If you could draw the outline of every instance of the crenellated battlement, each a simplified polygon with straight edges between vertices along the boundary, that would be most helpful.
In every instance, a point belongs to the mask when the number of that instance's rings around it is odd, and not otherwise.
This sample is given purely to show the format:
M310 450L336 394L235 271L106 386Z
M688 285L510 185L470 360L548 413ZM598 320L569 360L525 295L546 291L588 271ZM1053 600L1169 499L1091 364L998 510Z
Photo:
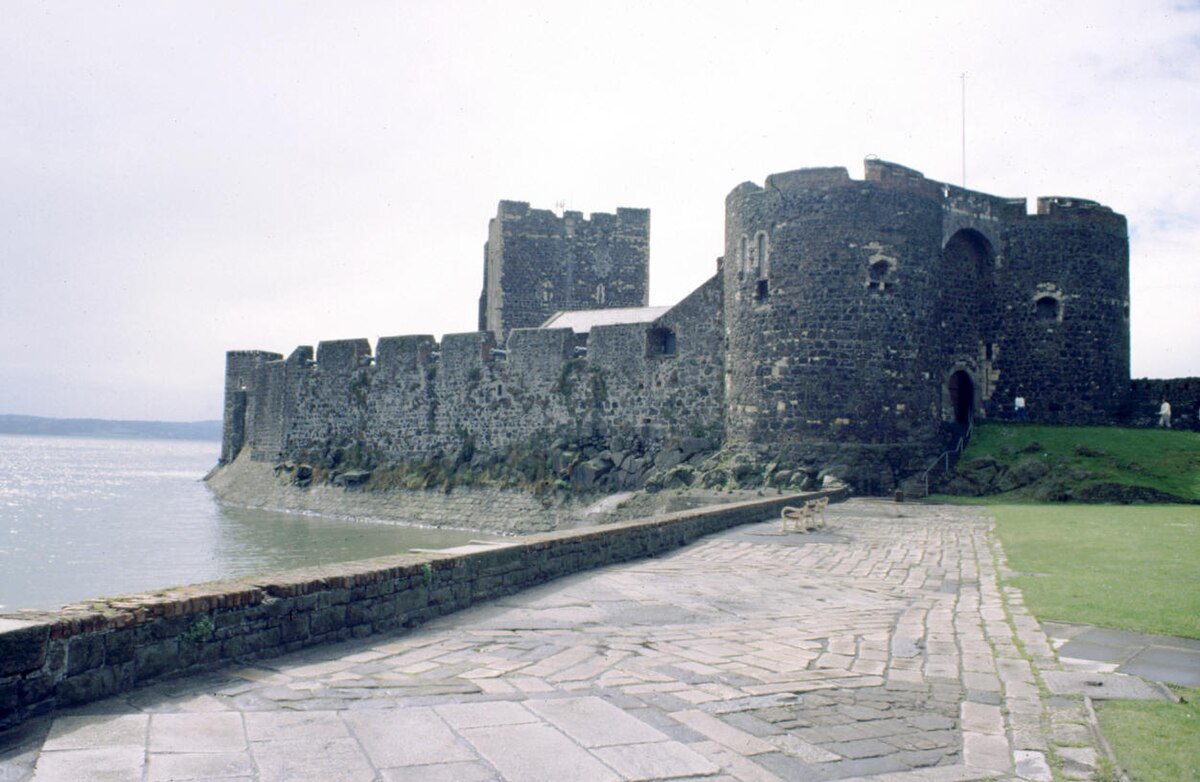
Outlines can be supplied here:
M1078 224L1086 224L1091 226L1102 227L1115 234L1123 237L1128 235L1127 221L1123 215L1117 213L1109 207L1091 200L1072 197L1054 196L1038 197L1036 215L1030 217L1045 222L1056 222Z
M928 179L917 170L875 158L867 158L864 165L865 169L864 181L877 183L890 188L903 190L932 199L944 199L946 194L942 183Z
M561 217L548 210L532 209L527 202L502 201L489 226L485 255L484 282L479 304L479 331L491 331L499 342L505 341L512 329L537 327L557 311L646 306L648 302L649 230L649 210L620 207L615 213L593 212L588 219L579 211L566 211Z
M559 223L565 226L580 226L594 224L608 227L617 226L628 228L649 225L649 209L640 208L618 207L614 213L600 212L592 212L585 219L583 211L565 210L561 216L550 210L532 208L530 202L503 200L499 202L497 220L522 220L543 221L547 223Z
M569 329L514 329L502 348L490 331L447 334L439 341L428 335L380 337L373 352L368 339L320 341L315 353L309 345L296 348L288 360L260 351L232 351L228 359L235 364L256 356L259 381L248 406L259 413L253 437L244 438L253 459L277 462L354 443L369 444L387 460L416 461L472 441L472 448L501 449L551 433L572 441L593 439L598 432L619 433L638 451L654 447L673 432L707 430L720 418L721 356L710 349L720 338L718 321L710 315L717 309L719 282L715 280L651 322L594 326L582 334ZM223 461L231 461L240 449L232 443ZM670 352L663 351L662 334L670 334Z
M323 341L318 344L316 356L316 365L326 371L333 372L349 372L367 364L372 356L371 346L366 338L329 341Z
M782 191L831 186L848 185L852 182L847 169L843 167L830 167L826 168L808 168L768 175L765 181L765 189Z
M1027 199L996 196L927 178L921 171L869 156L864 162L864 179L853 180L845 167L817 167L774 173L767 176L762 187L750 181L739 184L729 195L730 199L773 193L786 194L846 187L868 183L941 201L948 213L969 214L988 220L1015 220L1038 217L1087 222L1102 222L1123 225L1124 219L1110 208L1092 200L1057 196L1038 197L1036 204L1036 214L1029 215Z

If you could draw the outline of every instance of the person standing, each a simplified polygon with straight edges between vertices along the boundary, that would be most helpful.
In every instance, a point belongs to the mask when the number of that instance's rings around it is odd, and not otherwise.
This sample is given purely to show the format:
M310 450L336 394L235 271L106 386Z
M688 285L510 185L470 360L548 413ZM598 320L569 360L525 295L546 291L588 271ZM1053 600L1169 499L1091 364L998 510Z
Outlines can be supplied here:
M1026 401L1022 393L1019 393L1014 399L1014 416L1016 421L1027 421Z
M1159 421L1158 426L1161 428L1171 428L1171 416L1172 414L1171 407L1168 401L1164 398L1161 403L1159 410Z

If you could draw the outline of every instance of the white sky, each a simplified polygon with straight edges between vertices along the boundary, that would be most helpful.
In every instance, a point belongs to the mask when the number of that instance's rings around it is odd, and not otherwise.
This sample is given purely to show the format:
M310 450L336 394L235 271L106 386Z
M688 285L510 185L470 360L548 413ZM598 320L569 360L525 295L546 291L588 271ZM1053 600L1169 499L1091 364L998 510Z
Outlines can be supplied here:
M967 74L967 187L1002 196L1070 195L1097 200L1127 215L1131 226L1133 376L1200 376L1200 164L1200 4L1163 1L1005 2L566 2L59 2L6 0L0 7L0 413L188 420L220 417L225 350L258 348L283 352L324 339L474 331L487 223L501 198L594 212L626 206L651 208L651 304L673 304L711 275L722 249L724 197L737 183L800 167L842 165L859 179L868 153L918 169L931 178L961 184L961 80Z

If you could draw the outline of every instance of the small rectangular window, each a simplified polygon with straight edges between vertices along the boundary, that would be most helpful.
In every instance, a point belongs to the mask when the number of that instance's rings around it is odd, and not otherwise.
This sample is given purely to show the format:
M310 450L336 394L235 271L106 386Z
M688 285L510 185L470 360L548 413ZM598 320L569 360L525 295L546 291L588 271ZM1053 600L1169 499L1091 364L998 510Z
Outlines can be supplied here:
M669 328L658 327L650 329L647 333L647 344L646 353L647 357L662 356L675 356L677 348L675 332Z

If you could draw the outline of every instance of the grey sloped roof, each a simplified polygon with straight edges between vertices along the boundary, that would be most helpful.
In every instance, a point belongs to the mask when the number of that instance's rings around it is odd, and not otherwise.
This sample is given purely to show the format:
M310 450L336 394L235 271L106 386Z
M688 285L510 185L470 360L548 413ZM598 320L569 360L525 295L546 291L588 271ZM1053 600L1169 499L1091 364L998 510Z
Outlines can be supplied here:
M672 308L668 306L659 306L655 307L635 307L566 311L558 311L539 326L544 329L555 328L570 328L577 333L586 333L596 326L652 322Z

